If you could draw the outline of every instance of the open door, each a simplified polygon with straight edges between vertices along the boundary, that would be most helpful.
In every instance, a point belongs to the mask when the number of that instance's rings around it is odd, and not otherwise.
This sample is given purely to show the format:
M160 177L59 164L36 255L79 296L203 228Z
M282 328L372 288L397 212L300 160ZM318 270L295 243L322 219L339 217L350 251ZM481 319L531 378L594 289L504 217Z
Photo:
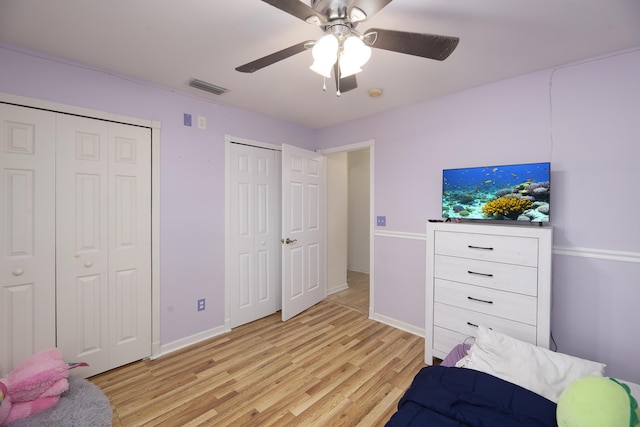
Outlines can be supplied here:
M282 321L286 321L324 299L326 295L325 272L325 249L324 245L325 221L325 160L323 154L284 144L282 144L282 151Z

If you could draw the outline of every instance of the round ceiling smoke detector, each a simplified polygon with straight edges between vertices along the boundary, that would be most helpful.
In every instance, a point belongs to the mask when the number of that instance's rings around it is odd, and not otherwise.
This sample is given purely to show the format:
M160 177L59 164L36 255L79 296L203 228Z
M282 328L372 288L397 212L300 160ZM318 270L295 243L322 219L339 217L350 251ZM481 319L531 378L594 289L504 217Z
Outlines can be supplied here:
M373 88L368 91L368 95L371 97L376 98L374 97L379 97L381 96L383 92L382 89L377 88Z

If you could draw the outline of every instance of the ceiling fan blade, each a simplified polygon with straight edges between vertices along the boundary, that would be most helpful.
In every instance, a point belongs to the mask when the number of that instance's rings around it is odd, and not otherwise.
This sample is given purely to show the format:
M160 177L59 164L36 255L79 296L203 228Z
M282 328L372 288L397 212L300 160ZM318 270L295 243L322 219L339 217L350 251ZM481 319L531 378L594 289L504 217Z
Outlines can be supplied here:
M358 87L356 78L355 74L343 78L339 78L340 72L338 62L334 63L334 74L336 86L336 90L339 96L342 93L355 89Z
M298 0L262 0L265 2L279 9L304 21L309 22L307 19L312 16L317 18L317 20L311 21L319 24L323 22L327 19L314 9Z
M365 36L365 42L367 39L367 34L377 33L377 38L371 43L371 47L442 61L448 57L458 45L459 39L458 37L447 36L423 33L416 33L372 28L368 30Z
M304 51L315 42L309 40L297 44L263 57L235 68L238 72L251 73L268 66Z
M352 7L356 7L360 9L367 15L367 19L371 18L374 15L388 5L392 0L357 0L353 2Z

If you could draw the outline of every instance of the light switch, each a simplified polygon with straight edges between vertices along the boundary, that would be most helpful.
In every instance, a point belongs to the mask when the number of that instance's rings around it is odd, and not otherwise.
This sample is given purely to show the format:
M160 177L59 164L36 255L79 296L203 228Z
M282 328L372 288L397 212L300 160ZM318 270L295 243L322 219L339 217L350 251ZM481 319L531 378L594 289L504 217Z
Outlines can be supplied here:
M206 129L206 118L203 116L198 116L197 119L197 124L199 129Z

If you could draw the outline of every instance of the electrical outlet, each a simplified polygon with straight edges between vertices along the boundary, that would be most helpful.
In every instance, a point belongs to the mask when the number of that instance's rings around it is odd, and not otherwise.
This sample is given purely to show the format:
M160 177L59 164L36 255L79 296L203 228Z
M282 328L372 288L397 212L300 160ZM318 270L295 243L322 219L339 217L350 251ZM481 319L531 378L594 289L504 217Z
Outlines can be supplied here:
M385 227L386 225L386 216L377 216L376 226L377 225L378 226Z
M206 129L206 118L203 116L198 116L197 119L197 124L199 129Z
M202 311L205 310L205 299L203 298L197 300L197 309L198 311Z

